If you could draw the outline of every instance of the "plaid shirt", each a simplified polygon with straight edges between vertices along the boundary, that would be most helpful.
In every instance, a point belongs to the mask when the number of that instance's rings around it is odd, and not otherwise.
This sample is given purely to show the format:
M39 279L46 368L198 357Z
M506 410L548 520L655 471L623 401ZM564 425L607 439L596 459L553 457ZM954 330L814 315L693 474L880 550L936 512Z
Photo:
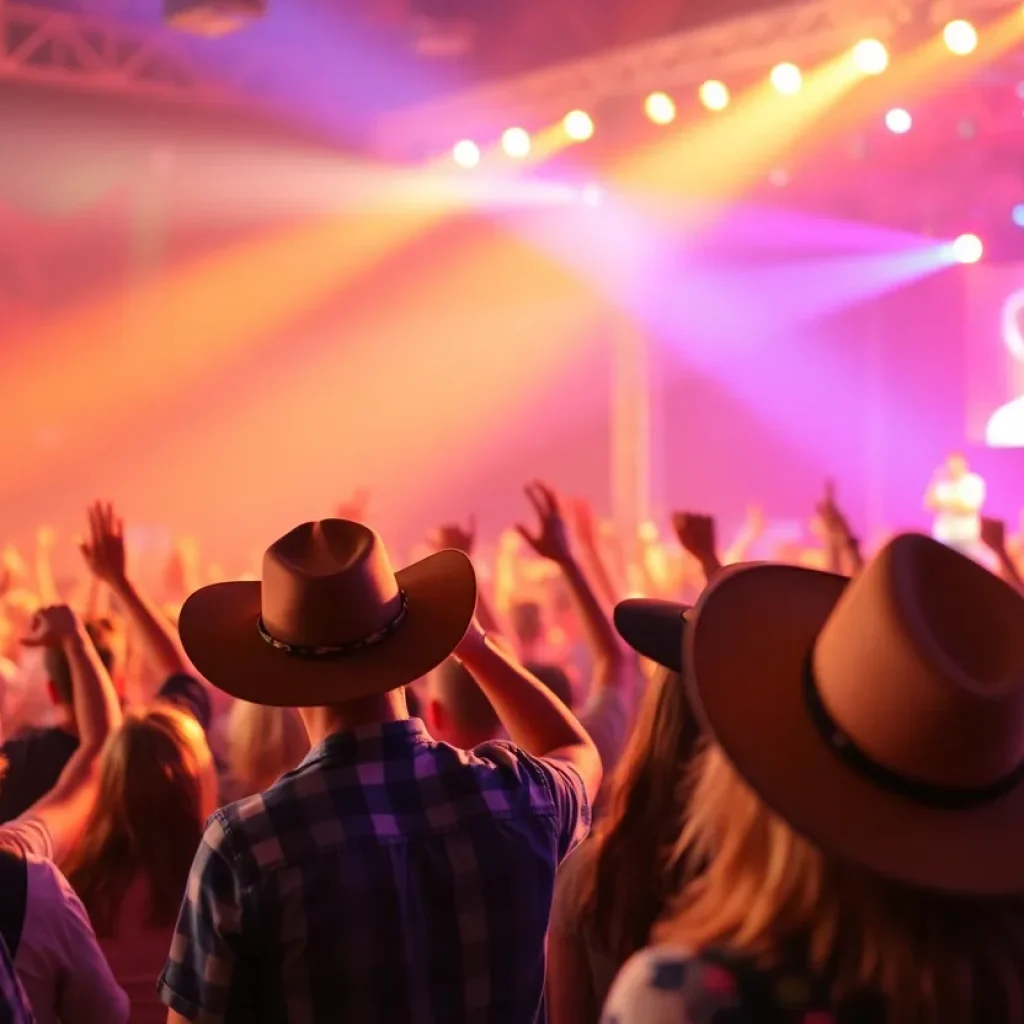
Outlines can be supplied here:
M556 867L589 829L590 809L580 776L566 763L531 757L510 743L494 742L467 752L433 741L417 718L331 736L266 792L217 811L209 823L194 863L171 951L158 987L164 1002L190 1021L394 1024L530 1024L541 1017L546 933Z

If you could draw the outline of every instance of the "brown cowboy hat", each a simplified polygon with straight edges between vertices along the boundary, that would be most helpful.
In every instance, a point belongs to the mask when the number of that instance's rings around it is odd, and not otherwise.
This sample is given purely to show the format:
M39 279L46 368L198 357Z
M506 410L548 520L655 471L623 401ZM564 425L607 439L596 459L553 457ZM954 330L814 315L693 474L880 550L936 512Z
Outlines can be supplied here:
M935 890L990 895L1024 892L1024 597L971 560L926 537L905 534L892 540L853 581L826 573L780 565L753 565L724 571L704 593L689 618L684 643L688 682L705 724L739 772L769 807L819 846L876 873Z
M476 582L472 563L461 551L443 550L395 573L380 537L365 525L342 519L302 524L272 545L263 558L262 582L225 582L206 587L188 597L178 619L183 647L198 671L219 689L249 702L274 706L322 706L396 689L424 675L450 656L464 636L476 609Z

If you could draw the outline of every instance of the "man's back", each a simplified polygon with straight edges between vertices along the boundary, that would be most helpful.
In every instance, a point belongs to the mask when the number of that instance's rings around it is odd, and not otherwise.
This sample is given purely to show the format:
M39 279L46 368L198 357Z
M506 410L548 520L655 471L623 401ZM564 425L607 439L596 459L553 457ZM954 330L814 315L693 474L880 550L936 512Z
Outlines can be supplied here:
M545 938L556 866L588 829L589 815L583 784L571 766L530 757L510 744L498 743L467 753L431 740L417 719L380 725L331 737L267 792L224 809L212 819L196 860L171 956L161 982L165 1001L189 1019L236 1020L306 1022L524 1024L536 1020L542 1002Z

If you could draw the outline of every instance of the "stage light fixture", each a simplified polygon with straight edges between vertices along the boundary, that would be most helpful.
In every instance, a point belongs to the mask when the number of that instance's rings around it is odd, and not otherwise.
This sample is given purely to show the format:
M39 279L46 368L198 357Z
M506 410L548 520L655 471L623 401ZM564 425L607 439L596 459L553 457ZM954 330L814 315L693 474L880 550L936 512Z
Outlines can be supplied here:
M771 72L770 79L773 86L780 95L792 96L799 92L802 86L802 74L799 68L794 64L786 62L776 65Z
M702 104L709 110L719 111L724 109L729 105L730 95L728 88L723 82L716 80L708 80L701 85L699 91L699 97Z
M579 142L585 141L592 137L594 130L594 124L590 116L582 110L573 110L567 114L563 120L563 127L566 134L571 140Z
M943 39L948 49L954 54L963 56L971 53L976 49L978 42L977 31L971 23L965 20L960 19L948 22L943 31Z
M908 111L902 108L893 108L888 111L885 116L885 124L889 131L895 134L904 134L911 129L913 122L912 117Z
M982 258L984 250L983 244L976 234L961 234L952 243L952 254L956 261L963 264L970 264L977 263Z
M649 119L656 124L667 125L675 119L676 113L676 106L671 97L662 92L656 92L647 96L645 103L645 111Z
M881 74L888 67L889 57L885 45L877 39L865 39L857 43L852 52L854 64L863 74L874 75Z
M452 153L454 162L460 167L467 169L471 169L475 167L479 164L481 157L480 150L476 143L470 140L461 140L454 145Z
M1018 203L1013 208L1011 212L1011 219L1014 224L1019 227L1024 227L1024 203Z
M515 159L523 159L529 155L531 147L530 135L521 127L510 127L503 133L501 142L503 150L508 157Z

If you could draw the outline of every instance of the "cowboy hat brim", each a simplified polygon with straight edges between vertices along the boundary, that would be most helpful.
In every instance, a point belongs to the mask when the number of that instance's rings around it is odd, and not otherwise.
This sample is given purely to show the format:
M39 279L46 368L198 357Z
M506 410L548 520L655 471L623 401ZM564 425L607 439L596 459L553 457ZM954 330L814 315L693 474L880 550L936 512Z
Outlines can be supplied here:
M1024 786L1020 785L998 801L966 811L936 810L893 794L866 780L838 757L813 722L804 702L804 667L815 640L849 581L829 573L781 565L754 565L725 570L703 594L688 619L685 641L686 682L705 725L736 769L769 808L821 848L881 875L930 889L973 895L998 895L1024 891Z
M179 632L185 651L199 673L217 688L237 698L266 706L317 707L388 692L424 676L451 655L465 635L475 612L477 592L475 574L469 558L460 552L446 549L394 573L407 599L406 613L396 631L371 647L338 657L306 658L291 656L266 643L256 626L261 610L261 584L257 582L228 582L205 587L187 598L179 616Z
M683 639L685 628L685 616L690 608L681 604L659 600L636 598L623 601L615 606L613 616L616 629L622 639L637 653L663 667L677 673L682 673Z

